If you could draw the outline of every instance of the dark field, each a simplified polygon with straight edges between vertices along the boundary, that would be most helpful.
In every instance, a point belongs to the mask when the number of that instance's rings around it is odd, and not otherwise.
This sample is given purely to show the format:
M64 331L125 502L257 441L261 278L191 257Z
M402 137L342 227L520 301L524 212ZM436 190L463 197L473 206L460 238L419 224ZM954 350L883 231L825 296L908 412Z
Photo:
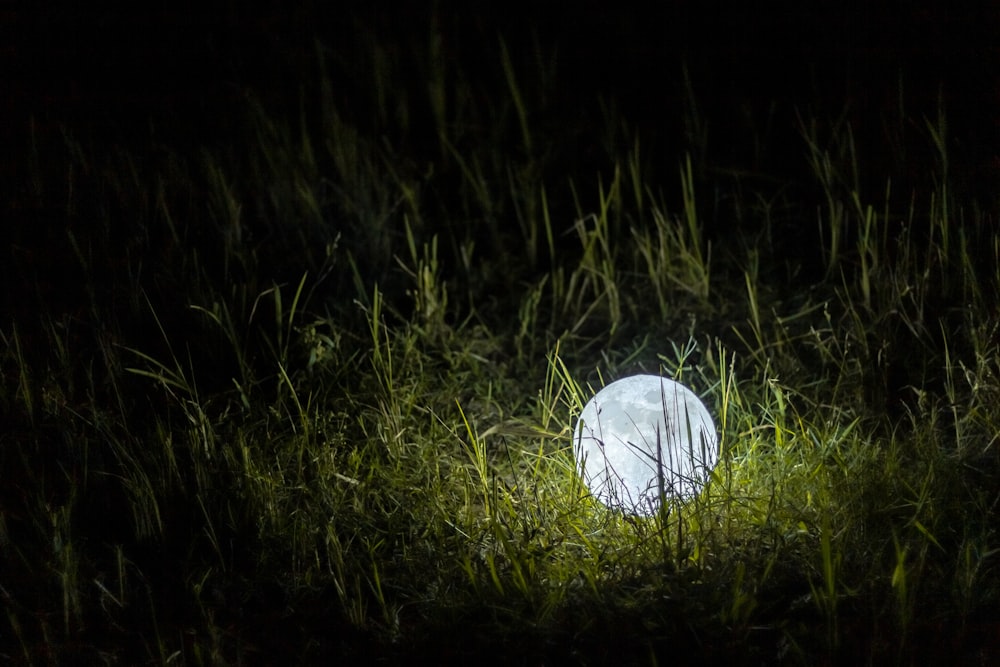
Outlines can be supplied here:
M453 664L990 664L1000 659L1000 268L1000 58L997 9L929 2L874 9L776 2L766 13L720 3L674 3L649 13L582 3L571 11L432 3L396 8L302 2L251 10L160 4L148 11L62 6L4 10L3 230L0 306L0 659L18 664ZM701 495L646 519L608 511L590 496L575 467L571 434L582 407L604 383L635 373L659 373L692 387L715 417L722 457Z

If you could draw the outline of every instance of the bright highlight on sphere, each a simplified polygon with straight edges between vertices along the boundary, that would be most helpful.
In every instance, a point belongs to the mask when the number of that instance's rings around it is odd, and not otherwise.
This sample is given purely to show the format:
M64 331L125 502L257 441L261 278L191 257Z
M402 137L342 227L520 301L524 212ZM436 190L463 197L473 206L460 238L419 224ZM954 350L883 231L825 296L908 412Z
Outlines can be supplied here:
M657 512L664 498L689 499L698 493L707 481L718 459L718 441L713 421L705 405L690 389L672 380L653 375L636 375L613 382L602 389L585 405L574 430L574 451L578 465L591 493L609 507L632 514L651 515Z

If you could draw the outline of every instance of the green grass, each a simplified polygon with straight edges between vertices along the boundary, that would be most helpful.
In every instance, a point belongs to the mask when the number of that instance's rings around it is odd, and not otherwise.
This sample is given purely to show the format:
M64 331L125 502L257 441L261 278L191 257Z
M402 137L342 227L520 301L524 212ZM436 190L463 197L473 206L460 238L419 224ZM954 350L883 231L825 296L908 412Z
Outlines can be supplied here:
M238 145L185 154L164 146L107 150L68 129L62 138L35 127L20 215L53 216L52 238L15 237L10 254L17 276L3 323L0 460L6 479L0 509L0 656L29 664L92 662L188 664L303 663L334 657L392 661L425 654L445 663L502 654L515 663L658 664L674 662L921 664L927 656L970 662L996 655L997 533L1000 248L992 212L962 200L942 115L917 134L940 158L926 167L926 190L887 180L877 192L862 191L863 152L844 121L800 120L801 180L754 185L694 144L665 183L647 176L641 137L613 129L601 173L560 175L559 137L536 128L547 69L526 72L498 42L499 104L478 104L470 81L446 69L432 42L424 63L433 72L425 103L436 143L428 158L367 134L339 108L323 73L311 108L321 122L247 105ZM703 494L647 520L615 515L590 498L574 468L570 437L575 415L602 384L639 370L676 377L701 395L717 420L722 458ZM375 91L397 88L392 60L375 48ZM372 117L413 130L379 93ZM68 269L46 272L36 256L45 241ZM705 216L733 220L709 235ZM704 143L708 125L689 117Z

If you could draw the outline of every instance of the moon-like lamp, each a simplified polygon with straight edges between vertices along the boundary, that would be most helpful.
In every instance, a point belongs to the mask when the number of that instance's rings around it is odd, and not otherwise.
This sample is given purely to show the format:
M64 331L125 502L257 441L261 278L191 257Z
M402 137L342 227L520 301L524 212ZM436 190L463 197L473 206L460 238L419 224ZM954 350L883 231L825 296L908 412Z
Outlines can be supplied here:
M574 451L579 468L591 493L607 506L631 514L648 516L656 513L664 501L672 498L687 500L698 494L708 479L718 459L718 439L711 415L696 394L679 382L653 375L635 375L613 382L602 389L585 405L574 430Z

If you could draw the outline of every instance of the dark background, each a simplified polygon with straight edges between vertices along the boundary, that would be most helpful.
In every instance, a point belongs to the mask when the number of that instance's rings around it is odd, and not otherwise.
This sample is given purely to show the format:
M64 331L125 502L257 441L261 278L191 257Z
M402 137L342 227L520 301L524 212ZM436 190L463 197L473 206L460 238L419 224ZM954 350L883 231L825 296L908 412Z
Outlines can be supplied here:
M909 93L918 104L930 103L942 85L952 114L979 123L997 120L1000 8L990 1L951 3L940 0L869 2L722 2L718 0L664 2L642 9L623 2L538 3L519 10L516 3L383 3L265 2L251 3L149 2L120 7L107 3L19 3L2 10L6 111L19 118L28 113L96 122L140 122L139 115L181 115L188 124L210 114L245 85L279 93L289 74L296 74L315 53L315 38L349 61L353 49L363 48L365 32L376 34L383 43L417 43L427 38L432 14L445 34L448 49L471 69L495 70L498 56L494 34L503 34L514 47L536 32L543 46L557 48L561 93L569 98L603 93L617 95L621 107L649 124L676 91L681 62L687 63L697 90L711 107L724 101L800 100L819 94L833 104L851 101L859 114L892 101L900 72L905 73Z
M68 132L101 145L147 146L151 142L182 149L236 145L245 131L237 119L251 97L281 118L316 117L321 61L340 112L365 134L388 138L396 150L421 162L440 154L426 93L430 36L439 34L446 71L471 83L483 108L495 107L506 92L499 46L502 36L526 91L535 131L568 147L545 178L589 178L608 161L598 148L612 114L642 138L650 180L673 181L680 156L693 151L696 164L792 178L806 172L800 118L843 118L851 124L870 183L869 200L881 197L887 175L905 191L930 189L932 183L909 175L930 173L935 159L926 127L943 110L947 119L949 161L962 169L960 194L990 209L997 205L1000 179L1000 5L986 0L958 3L935 0L873 2L739 2L679 0L641 8L633 3L581 2L572 3L350 2L224 2L76 3L60 0L46 3L18 3L2 9L3 180L16 190L31 143ZM375 77L370 70L373 44L392 60L404 87L397 92L413 123L402 131L373 114ZM708 128L706 146L694 146L692 116ZM541 61L553 65L554 76L531 88ZM902 135L916 147L901 152L898 144ZM8 189L8 202L19 197Z

